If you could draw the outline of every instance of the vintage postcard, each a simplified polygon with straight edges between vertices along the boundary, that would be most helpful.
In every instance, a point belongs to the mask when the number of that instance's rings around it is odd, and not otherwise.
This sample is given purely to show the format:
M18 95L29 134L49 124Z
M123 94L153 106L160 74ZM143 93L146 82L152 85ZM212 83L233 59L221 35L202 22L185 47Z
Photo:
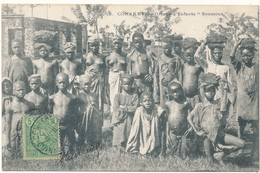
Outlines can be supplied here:
M174 171L255 171L259 171L259 5L187 5L159 4L147 5L71 4L5 4L1 5L2 63L2 122L2 170L7 171Z

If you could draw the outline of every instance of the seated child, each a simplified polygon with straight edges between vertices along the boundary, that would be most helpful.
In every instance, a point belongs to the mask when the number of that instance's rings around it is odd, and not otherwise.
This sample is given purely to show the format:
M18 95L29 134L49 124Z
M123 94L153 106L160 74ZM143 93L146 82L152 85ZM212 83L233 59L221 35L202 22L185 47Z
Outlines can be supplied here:
M45 90L40 87L41 85L41 78L39 74L35 74L28 77L29 85L31 89L31 92L25 95L25 99L29 101L34 103L35 105L35 109L34 113L37 114L44 114L48 113L48 96L45 94L43 93L46 93Z
M166 137L165 133L166 129L166 112L160 107L154 104L153 96L151 92L146 92L146 91L141 94L140 101L141 106L137 108L134 117L132 126L130 132L130 136L129 136L126 148L126 152L135 153L139 153L144 156L148 156L148 155L156 157L160 155L162 156L165 154L166 146Z
M189 142L187 136L189 131L187 131L188 129L188 121L187 123L188 110L192 109L190 104L187 102L183 89L181 85L178 81L172 81L168 86L169 99L170 100L165 103L167 108L169 112L168 115L168 138L167 143L168 141L167 149L168 147L171 151L170 152L174 153L178 152L177 153L182 159L186 158L186 157L189 152L189 147L190 149Z
M220 110L220 100L214 100L215 92L216 94L216 89L219 83L216 75L212 73L209 73L200 75L199 82L202 91L201 96L206 98L201 103L197 103L195 107L189 115L188 117L188 121L197 135L204 138L204 147L206 155L209 160L213 160L213 154L212 147L209 145L212 144L215 150L218 148L219 144L226 145L234 145L238 149L243 148L245 144L243 140L231 135L224 132L223 124L221 124L223 116ZM214 157L221 163L219 164L224 164L223 160L224 152L222 156Z
M6 108L6 112L7 132L7 148L11 153L12 157L13 156L21 152L21 143L22 123L22 116L27 113L34 109L34 104L31 102L27 101L24 97L26 92L26 88L24 83L22 81L18 81L14 83L13 88L13 95L14 93L13 101Z
M59 117L60 133L60 138L61 148L62 154L67 155L65 154L70 154L76 151L76 147L75 138L77 123L77 114L78 106L76 100L77 100L75 95L68 93L67 88L69 80L69 78L67 74L63 73L59 73L56 77L56 84L58 87L58 92L55 94L49 97L49 110L53 112L54 115L58 115Z
M80 81L80 87L83 89L79 92L79 96L78 94L80 104L79 105L79 116L78 121L79 125L79 137L80 147L84 147L88 146L95 147L99 146L102 142L102 130L103 120L102 113L98 108L98 98L96 94L90 91L91 87L91 82L92 80L90 75L81 75L79 79Z
M135 94L133 88L132 89L134 79L129 75L125 75L121 76L121 82L122 92L115 95L114 100L113 112L112 121L111 123L113 127L113 141L112 146L116 146L124 151L126 146L127 140L129 136L132 123L134 115L135 112L139 103L139 99L137 94Z
M13 88L12 90L13 86L11 80L8 78L4 77L2 81L2 129L3 127L2 132L5 133L6 127L6 117L5 115L6 111L6 107L12 102L13 96L12 98L13 92Z

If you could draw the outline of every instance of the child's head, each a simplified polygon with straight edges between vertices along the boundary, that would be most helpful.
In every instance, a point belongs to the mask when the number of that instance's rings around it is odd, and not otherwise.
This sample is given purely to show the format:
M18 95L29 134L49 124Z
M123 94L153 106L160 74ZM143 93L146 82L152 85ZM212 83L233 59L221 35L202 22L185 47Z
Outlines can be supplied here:
M128 75L123 75L121 78L121 86L124 91L129 92L132 88L133 82L134 80L132 76Z
M59 73L56 77L56 84L59 90L62 91L66 91L67 89L67 88L69 81L69 76L65 73Z
M11 95L13 91L12 88L13 88L11 80L8 78L3 78L2 83L2 90L3 94L10 95Z
M139 50L143 49L144 42L143 44L144 41L144 37L143 34L139 33L140 32L135 32L132 37L132 41L134 44L135 48Z
M246 38L242 40L240 46L240 53L243 61L246 65L250 65L251 64L255 54L255 46L256 42L252 39L250 38Z
M199 83L203 93L200 94L203 95L204 95L208 101L212 101L214 100L215 92L216 94L216 89L218 86L219 85L218 78L215 74L211 73L206 73L208 74L201 74L199 78Z
M24 82L20 81L18 81L14 83L13 88L13 94L18 98L23 98L25 96L26 92L26 88Z
M167 36L169 37L165 37L163 40L163 50L164 54L168 56L171 55L173 46L173 43L171 37Z
M113 43L114 49L116 52L120 52L122 50L123 42L123 38L120 37L116 37L113 39Z
M220 45L216 45L216 46L210 48L211 52L211 56L214 61L219 64L221 64L221 62L223 54L223 50L224 46Z
M169 84L168 86L169 100L173 100L172 99L176 101L182 100L184 97L184 92L182 86L179 82L175 81L174 81L170 83Z
M188 37L183 40L183 46L184 54L185 58L189 61L187 62L190 62L194 60L194 55L199 45L199 42L194 38L192 38Z
M90 92L91 87L92 79L90 75L88 75L84 74L86 75L81 75L79 81L80 79L80 85L84 92L86 93Z
M35 49L38 50L39 54L39 56L43 58L47 58L51 49L52 48L48 45L44 43L36 43L35 45Z
M74 59L75 56L76 46L75 44L71 42L67 42L64 46L64 50L67 55L68 59L70 60Z
M181 40L177 40L175 41L174 42L174 46L173 47L176 54L180 54L182 49L182 41Z
M154 101L153 96L151 92L146 91L142 93L140 97L140 104L147 110L152 110L154 106Z
M99 53L99 41L97 37L93 36L91 37L90 37L88 41L91 51L95 54Z
M35 91L39 91L41 84L41 78L39 74L34 74L30 76L29 75L28 79L31 90Z
M13 41L12 39L11 45L13 53L18 56L21 56L23 51L23 45L22 41L18 39L14 39Z

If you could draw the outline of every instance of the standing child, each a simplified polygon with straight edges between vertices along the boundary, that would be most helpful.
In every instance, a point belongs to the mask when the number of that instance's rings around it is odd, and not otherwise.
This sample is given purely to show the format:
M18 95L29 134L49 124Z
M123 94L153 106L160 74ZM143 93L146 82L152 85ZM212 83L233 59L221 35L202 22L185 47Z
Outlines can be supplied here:
M185 96L189 99L191 103L193 108L195 107L196 103L198 103L200 101L198 84L199 75L204 71L201 65L200 66L200 61L198 58L194 58L194 55L199 45L199 42L194 38L188 38L190 37L183 39L183 44L184 56L187 61L187 62L184 63L182 71L183 80L182 82Z
M11 153L12 157L21 152L21 144L22 124L22 116L27 113L34 109L34 104L31 102L27 101L24 97L26 92L26 88L24 83L22 81L18 81L14 83L13 92L14 96L13 98L13 102L9 104L6 108L6 112L7 132L7 148Z
M101 137L102 131L103 120L102 113L98 107L98 99L97 95L93 92L90 92L92 79L90 75L84 75L80 76L80 85L82 89L82 90L78 96L80 100L79 113L79 120L78 118L79 126L79 130L80 146L84 147L88 146L95 147L101 145L102 141L102 135Z
M206 155L209 160L213 159L212 145L209 145L212 143L216 150L219 144L226 145L233 145L237 148L243 148L245 144L244 141L234 136L225 133L224 130L225 124L221 124L223 116L220 110L220 105L219 100L214 100L216 89L219 85L218 80L216 75L211 73L201 74L199 80L202 93L200 94L206 98L201 103L197 103L195 107L189 115L188 117L188 121L197 135L204 138L204 147ZM216 158L221 164L225 164L222 160L223 155L220 157Z
M75 149L75 138L77 121L77 109L76 96L72 94L68 93L67 88L69 80L69 78L67 74L63 73L59 73L56 77L56 84L58 87L58 92L50 97L49 100L50 111L52 111L54 115L59 115L60 135L61 148L62 154L74 153Z
M28 79L31 90L31 92L25 95L25 99L35 104L35 108L36 112L34 113L39 114L44 114L48 113L48 96L44 93L46 93L41 87L41 77L39 74L30 75Z
M165 133L166 129L166 114L165 110L160 107L155 105L152 94L153 93L145 91L147 92L143 92L140 98L140 102L141 106L137 108L134 117L133 122L127 144L126 151L132 153L139 153L144 156L148 156L148 155L156 157L160 155L164 156L166 148L166 137Z
M2 132L5 133L6 127L6 107L12 102L13 96L12 98L13 93L13 89L12 91L13 86L11 80L8 78L4 77L2 81L2 125L3 129Z
M122 76L121 77L121 81L122 93L119 93L115 95L114 102L112 122L113 130L113 146L117 146L119 150L123 149L124 152L127 142L127 140L129 136L132 123L134 115L134 113L136 110L139 103L139 99L137 94L134 94L133 87L132 89L134 78L129 75L124 75Z
M189 132L188 129L188 121L187 123L188 110L192 109L190 104L187 101L182 87L180 83L178 82L172 81L168 86L169 99L170 100L165 103L167 108L168 108L169 113L168 114L168 147L173 153L177 152L179 156L183 159L185 159L189 152L189 147L190 149L189 142L187 136Z
M234 66L236 71L237 77L237 119L239 123L239 129L238 134L239 138L244 137L244 130L247 123L251 123L254 131L253 142L253 146L254 146L252 150L253 160L258 163L259 151L259 71L258 73L259 66L252 61L254 57L255 53L255 46L256 42L251 38L247 38L241 40L235 44L235 46L230 56L231 62ZM239 61L235 56L236 51L239 46L240 52L241 57L242 55L242 61Z

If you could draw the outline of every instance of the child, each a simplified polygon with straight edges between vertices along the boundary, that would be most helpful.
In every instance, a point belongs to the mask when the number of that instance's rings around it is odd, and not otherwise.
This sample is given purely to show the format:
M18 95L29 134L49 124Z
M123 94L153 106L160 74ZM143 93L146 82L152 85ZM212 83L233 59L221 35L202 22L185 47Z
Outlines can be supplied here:
M91 87L92 78L88 75L84 75L80 76L80 86L82 89L78 96L80 100L79 113L79 130L80 146L84 147L89 146L95 147L100 145L102 142L102 130L103 120L102 113L98 108L98 98L96 94L90 91Z
M154 90L154 95L155 103L160 103L161 108L165 108L165 103L167 100L166 92L168 84L175 79L180 81L181 77L181 62L179 57L172 54L172 49L173 45L172 40L170 37L165 37L163 41L164 47L164 52L158 59L157 66L155 71Z
M12 157L13 156L21 151L20 147L21 143L22 123L22 116L27 113L34 109L34 104L31 102L27 101L24 97L26 92L26 88L24 83L22 81L18 81L14 83L13 88L13 92L14 96L13 98L13 102L9 104L6 108L6 112L7 132L7 148L11 153Z
M56 77L56 84L58 88L58 92L50 97L49 100L49 106L50 106L49 110L53 112L54 115L59 115L60 135L61 148L62 154L74 153L75 149L75 137L77 121L77 107L76 96L72 94L68 93L67 88L69 80L69 78L67 74L63 73L59 73Z
M32 62L30 58L24 57L23 50L23 44L21 40L15 39L11 41L12 50L14 54L8 61L5 67L6 68L4 71L4 76L9 78L12 82L13 83L17 81L23 81L25 85L26 89L26 93L27 93L31 90L30 89L28 81L28 75L29 77L32 73L33 75L33 67Z
M169 129L168 135L169 139L168 140L168 147L166 148L170 148L171 152L177 152L180 157L184 160L189 152L189 148L192 146L189 146L189 142L187 138L188 132L188 121L187 123L188 110L192 109L190 105L187 101L185 96L184 95L183 89L180 83L176 81L177 82L173 81L168 86L169 100L171 100L165 103L167 108L168 108L169 113L168 114L168 131Z
M12 88L13 88L11 80L8 78L4 77L2 81L2 120L3 124L2 122L3 127L2 125L3 129L2 131L5 135L6 125L6 114L5 116L6 111L6 107L11 103L13 98L12 99L13 92Z
M44 114L48 113L48 98L46 94L45 90L40 87L41 85L41 77L39 74L35 74L28 77L29 84L32 91L29 93L25 95L25 99L35 104L35 108L36 112L34 113L39 114Z
M49 52L51 48L50 46L44 43L36 43L35 45L35 49L38 50L40 58L33 61L34 74L40 74L41 79L41 83L42 83L41 87L45 89L49 95L50 95L54 94L55 84L55 78L58 73L58 64L57 60L53 59L49 57Z
M129 75L125 75L121 76L121 81L122 93L115 94L114 103L112 120L113 132L113 141L112 146L117 146L119 150L123 149L124 152L127 142L127 140L129 136L133 118L134 117L134 113L136 110L139 103L139 99L137 94L134 94L133 87L132 89L134 79Z
M252 150L253 156L255 161L258 162L259 152L259 93L259 71L258 73L259 66L252 61L254 57L255 53L255 46L256 42L250 38L245 38L236 43L234 48L230 56L231 62L234 66L236 71L237 77L237 119L239 123L239 127L238 134L239 138L244 137L244 130L247 123L251 123L254 131L253 144L254 148ZM239 61L235 56L236 51L239 46L240 53L242 57L242 61Z
M224 130L225 124L221 124L223 116L220 110L220 105L219 100L214 100L215 92L216 94L216 89L219 85L218 80L216 75L211 73L206 74L201 74L199 80L202 93L201 94L204 98L202 103L197 103L195 107L189 115L188 117L188 121L191 126L197 135L204 138L204 147L206 155L209 160L213 160L213 152L211 149L211 142L215 147L216 150L220 144L225 145L233 145L238 149L244 147L245 143L244 141L234 136L225 133ZM221 163L219 164L225 164L222 160L223 155L220 157L215 158Z
M165 133L166 121L166 112L160 107L155 105L154 102L153 97L151 92L143 92L140 98L141 106L137 108L134 117L133 122L127 144L126 151L132 153L139 153L144 156L148 156L148 155L156 157L160 155L160 156L164 156L166 148L166 137Z
M184 63L182 71L183 80L182 82L185 96L189 99L191 103L193 108L195 107L196 103L200 102L199 93L198 83L199 75L204 71L200 63L199 59L196 58L195 60L194 55L199 45L199 44L195 38L188 38L190 37L183 39L183 44L184 56L187 61L187 62Z

